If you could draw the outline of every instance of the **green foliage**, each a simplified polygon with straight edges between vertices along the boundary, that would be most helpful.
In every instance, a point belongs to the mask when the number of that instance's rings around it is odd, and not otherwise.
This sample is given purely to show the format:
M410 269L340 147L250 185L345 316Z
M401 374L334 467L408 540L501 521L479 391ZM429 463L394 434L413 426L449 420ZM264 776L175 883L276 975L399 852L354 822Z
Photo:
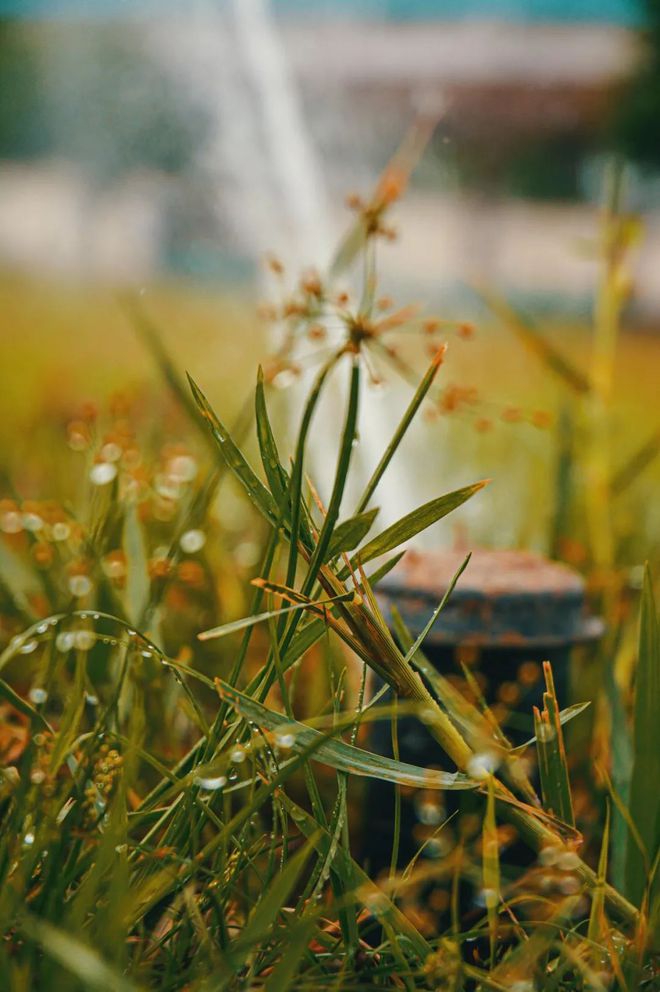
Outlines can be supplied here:
M0 578L8 593L11 638L0 657L2 775L0 781L0 970L7 989L185 990L419 988L600 990L620 975L653 982L653 958L645 936L650 904L641 899L641 870L655 870L657 805L643 790L657 763L653 717L658 672L656 616L647 576L638 662L634 768L629 811L632 838L643 853L641 864L630 845L629 900L607 881L607 828L597 872L583 859L562 725L583 711L584 704L559 712L549 665L544 709L531 742L514 749L481 697L476 677L468 672L466 692L432 667L398 616L388 630L373 590L401 555L401 545L444 519L484 488L481 481L427 501L370 539L377 511L369 506L416 413L428 398L441 361L437 355L413 394L357 505L349 502L360 397L382 329L374 310L372 252L387 206L406 176L400 159L356 224L368 257L358 309L344 311L343 338L317 374L307 398L290 459L269 418L269 376L259 374L253 405L260 466L245 453L241 429L229 429L191 378L192 403L151 325L139 325L167 382L197 424L214 464L203 474L190 454L169 454L170 475L148 484L135 469L134 438L101 443L102 459L87 466L94 489L86 505L62 520L60 509L24 508L19 530L12 501L4 505ZM427 798L454 789L485 811L476 831L461 817L461 841L434 860L419 857L444 827L423 838L413 862L383 879L371 878L358 854L360 780L379 777ZM223 621L208 573L234 571L204 547L213 530L212 497L230 473L266 540L251 597L243 619ZM392 718L394 740L401 715L424 722L451 770L417 767L372 753L364 730L373 719ZM348 387L327 507L307 480L323 394L332 375L346 376ZM438 875L451 883L454 918L446 931L427 922L424 891ZM512 838L529 846L532 865L525 878L508 879L499 852ZM315 321L333 286L309 280L302 325ZM461 883L477 879L484 909L463 917L458 898ZM376 706L383 693L367 694L368 669L396 693L395 704ZM540 756L541 798L525 769L533 743ZM424 629L427 634L469 562L468 556ZM340 270L360 253L351 235L338 255ZM67 542L50 570L37 567L59 542ZM660 911L651 885L650 920ZM368 575L363 566L393 552Z

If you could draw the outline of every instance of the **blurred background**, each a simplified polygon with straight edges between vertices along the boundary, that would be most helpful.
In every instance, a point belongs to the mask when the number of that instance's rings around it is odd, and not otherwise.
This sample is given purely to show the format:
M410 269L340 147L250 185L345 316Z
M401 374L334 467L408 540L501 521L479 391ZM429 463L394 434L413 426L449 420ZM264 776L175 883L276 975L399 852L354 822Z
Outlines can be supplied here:
M180 439L191 429L166 403L167 391L122 302L128 290L157 327L178 369L190 369L224 417L230 421L250 391L256 365L276 346L279 332L256 318L256 303L279 291L262 267L265 252L276 253L291 274L310 264L323 269L351 218L343 203L348 193L367 194L416 117L438 120L406 195L392 213L399 237L379 253L380 289L400 302L419 301L443 319L471 322L450 338L439 406L414 431L390 484L389 517L456 485L493 475L488 499L473 500L435 540L530 546L582 562L590 509L576 497L603 471L619 486L608 510L618 555L631 565L656 552L660 542L657 463L660 296L660 4L653 0L189 0L2 0L0 29L0 460L6 489L21 497L68 497L71 473L54 467L86 400L105 410L118 388L129 397L147 435L158 425ZM364 430L365 464L370 469L410 393L410 384L385 368L383 389L373 388ZM579 449L597 408L609 440L591 469ZM612 285L621 296L621 328L605 356L603 304ZM554 348L584 377L583 389L558 369ZM603 391L593 367L609 363L611 383ZM428 358L411 348L410 363L422 373ZM284 433L290 404L281 402Z

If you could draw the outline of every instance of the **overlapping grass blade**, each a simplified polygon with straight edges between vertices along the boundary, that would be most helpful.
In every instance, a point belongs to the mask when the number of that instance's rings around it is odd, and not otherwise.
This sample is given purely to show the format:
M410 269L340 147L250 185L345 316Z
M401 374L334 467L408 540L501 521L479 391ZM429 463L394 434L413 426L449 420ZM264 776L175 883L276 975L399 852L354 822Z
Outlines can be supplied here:
M378 507L374 509L358 513L339 524L335 527L325 557L325 561L331 561L340 554L351 551L364 539L371 528L378 513Z
M511 329L530 352L538 357L544 365L557 375L575 392L583 395L591 391L588 377L564 357L533 325L529 319L524 318L505 301L482 288L478 294L493 313L500 318L503 324Z
M20 929L25 938L41 946L46 955L83 983L85 988L102 992L140 992L141 987L110 966L94 949L70 933L66 932L45 919L40 919L26 913L21 920Z
M271 494L256 475L231 436L228 430L217 417L203 393L189 374L188 377L191 390L199 411L206 422L217 444L217 453L237 479L253 504L272 526L276 526L279 519L277 504Z
M258 372L257 384L255 394L255 409L257 434L263 468L272 494L279 506L284 518L289 515L288 496L289 479L282 465L268 414L265 395L263 370L260 365Z
M495 960L495 950L497 942L498 914L498 907L500 900L500 879L499 846L495 810L494 783L491 775L488 782L486 809L482 831L482 862L483 894L487 912L491 965Z
M365 545L353 558L354 565L364 565L375 558L395 549L405 542L423 531L460 506L486 485L489 480L484 480L436 498L419 507L403 517Z
M444 351L440 349L430 365L415 392L393 436L368 482L360 501L356 512L359 513L367 507L372 496L398 448L433 383L442 362Z
M220 638L245 629L256 624L293 611L303 606L311 610L317 611L322 608L353 598L353 593L348 593L329 599L304 601L300 599L300 605L296 604L291 606L273 610L250 616L215 627L201 632L197 635L199 640L205 641Z
M374 754L339 740L333 740L317 730L267 708L221 680L215 680L221 698L228 701L242 717L269 731L285 734L292 752L304 752L313 746L312 759L353 775L377 778L408 786L432 789L465 790L477 788L479 783L472 780L467 775L422 768Z
M567 761L551 667L548 662L544 662L543 668L547 687L543 697L544 705L542 712L534 706L534 719L539 759L539 772L545 808L571 827L575 826Z
M630 899L639 906L646 888L650 868L656 857L660 843L660 790L656 787L660 781L660 720L658 716L658 707L660 699L660 633L650 570L647 564L645 569L641 605L638 659L635 690L633 747L634 753L629 805L630 817L635 824L644 847L641 852L632 835L628 836L626 863L626 890Z

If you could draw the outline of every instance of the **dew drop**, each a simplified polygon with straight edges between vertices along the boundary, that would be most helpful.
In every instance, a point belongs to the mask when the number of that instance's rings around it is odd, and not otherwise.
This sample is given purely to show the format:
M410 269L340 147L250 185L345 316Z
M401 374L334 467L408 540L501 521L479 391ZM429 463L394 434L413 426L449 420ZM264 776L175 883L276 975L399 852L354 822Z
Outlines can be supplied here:
M94 485L103 486L114 480L117 475L117 466L110 462L103 461L94 464L90 470L89 476L90 480Z
M99 701L98 696L85 691L85 700L87 704L94 707L98 705Z
M197 529L184 532L181 536L179 541L181 549L186 553L192 554L201 550L206 542L206 536L203 531Z
M24 528L33 532L41 530L44 525L44 521L38 514L30 513L25 513L22 520Z
M8 511L0 516L0 528L4 532L10 534L15 534L20 532L23 528L23 519L20 513L16 511Z
M555 737L555 732L554 728L546 724L542 723L538 728L537 736L539 741L543 743L550 743Z
M580 862L579 856L573 851L565 851L560 853L557 859L557 866L560 870L567 871L571 871L577 868Z
M184 482L188 482L192 481L196 478L198 471L198 466L196 460L188 455L179 455L171 459L168 464L168 473L175 478Z
M36 634L45 634L48 630L49 626L49 622L43 622L36 627Z
M57 650L63 653L69 652L73 648L75 641L73 632L61 632L56 636L55 643Z
M105 462L112 463L118 461L121 457L122 453L122 449L116 442L107 442L101 449L101 456Z
M206 791L215 791L223 788L227 782L227 777L223 775L212 777L198 776L193 779L193 784Z
M292 748L295 742L295 734L288 732L276 734L275 739L277 746L283 749L288 749Z
M35 651L38 646L38 641L34 638L29 640L22 643L18 651L22 654L29 654Z
M231 751L229 756L232 763L236 764L240 764L244 762L246 758L246 753L245 748L241 745L236 745Z
M34 832L30 830L24 835L23 840L23 846L30 847L34 844L35 836Z
M52 528L52 535L54 540L59 542L67 540L71 534L71 528L66 522L56 522Z
M560 849L555 845L550 844L544 847L540 850L538 858L541 864L548 867L555 865L561 854Z
M497 755L487 752L474 754L470 759L467 766L468 775L477 780L484 780L495 771L499 763Z
M74 633L74 644L77 649L83 651L88 651L93 648L96 642L96 636L92 631L84 630L79 630Z
M86 596L92 591L93 585L91 579L86 575L79 575L81 574L71 576L68 583L71 594L76 597L79 598Z
M36 705L40 705L46 702L48 698L48 693L43 687L33 687L28 693L30 701Z
M421 823L431 826L439 825L443 821L444 815L443 805L439 802L429 799L421 799L415 803L415 810L417 817Z
M46 779L46 773L42 769L36 768L31 772L30 779L31 783L37 785L41 784Z

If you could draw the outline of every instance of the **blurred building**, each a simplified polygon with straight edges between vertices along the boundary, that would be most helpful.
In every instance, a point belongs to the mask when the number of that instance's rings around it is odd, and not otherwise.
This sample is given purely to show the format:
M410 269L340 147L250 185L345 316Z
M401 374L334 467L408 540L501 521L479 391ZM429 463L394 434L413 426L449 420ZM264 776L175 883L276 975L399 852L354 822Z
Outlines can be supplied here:
M462 285L474 279L536 301L560 298L569 308L585 306L594 279L592 268L577 261L576 246L593 235L601 165L612 109L639 56L640 10L627 0L399 0L312 3L248 0L142 3L137 0L3 0L0 11L16 19L4 22L0 43L0 70L11 83L0 103L0 264L119 281L139 281L167 272L237 281L249 278L258 255L271 247L295 258L318 260L342 224L341 201L348 190L368 188L416 113L438 115L439 126L398 218L405 237L386 262L389 277L459 300ZM647 212L647 241L640 257L638 305L643 312L660 313L660 293L651 274L660 252L660 217L653 210L658 184L637 179L632 192ZM21 56L21 72L11 61Z

